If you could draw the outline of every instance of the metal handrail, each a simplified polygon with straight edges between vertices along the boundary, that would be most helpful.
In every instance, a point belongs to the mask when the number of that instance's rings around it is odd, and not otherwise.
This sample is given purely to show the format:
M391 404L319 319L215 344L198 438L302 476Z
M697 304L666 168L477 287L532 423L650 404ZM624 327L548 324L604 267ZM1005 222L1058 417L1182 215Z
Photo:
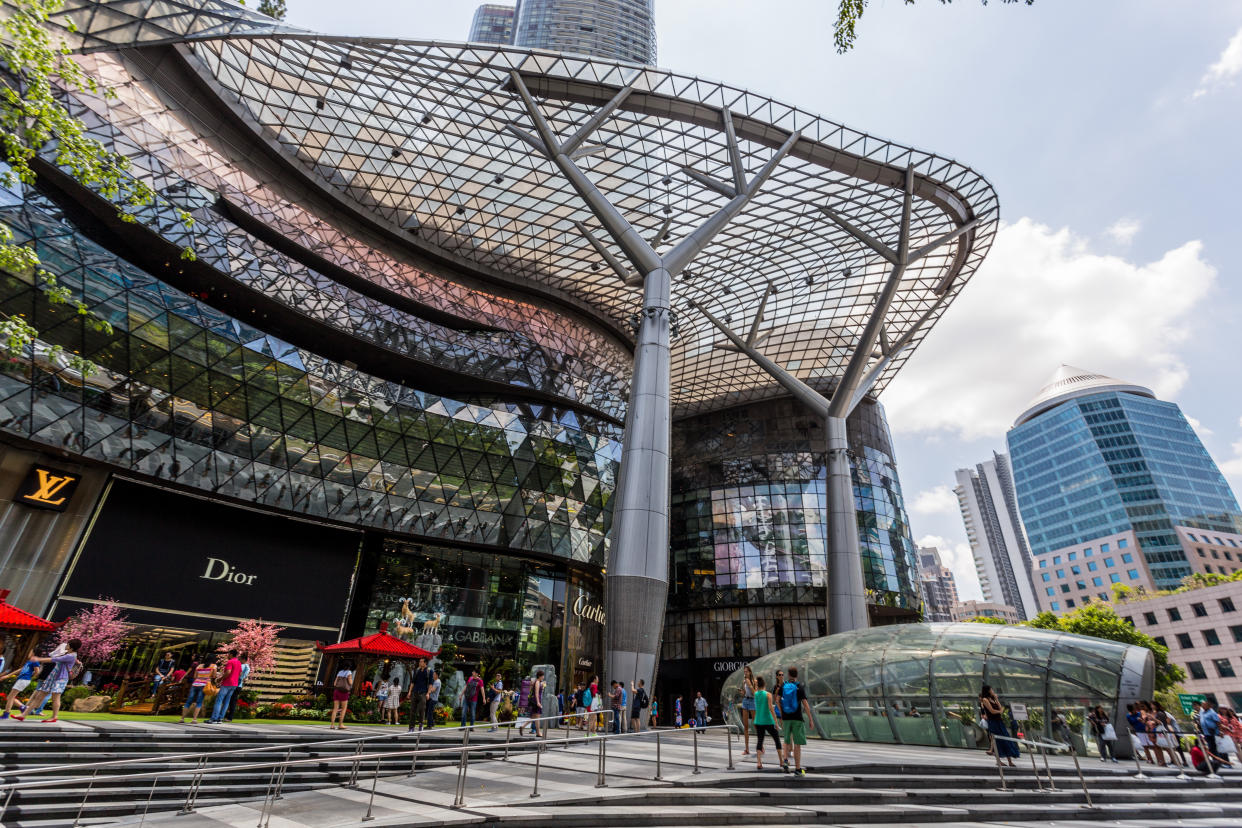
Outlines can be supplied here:
M462 743L422 749L350 754L330 757L318 757L220 766L107 775L93 775L82 804L83 810L91 790L100 783L152 779L152 791L160 778L195 777L182 813L190 813L202 776L248 771L270 770L271 774L258 825L264 828L264 817L275 800L280 798L280 788L288 768L303 765L327 765L349 762L355 764L351 779L356 783L357 765L375 759L375 767L366 822L370 817L381 760L388 758L412 757L457 752L460 756L458 790L454 807L461 807L464 794L464 783L468 756L471 752L495 749L493 744L469 745L469 731L477 726L465 726ZM657 769L656 780L660 778L659 740L664 730L611 734L586 734L574 738L583 744L600 743L597 787L605 787L605 743L611 739L655 736L657 741ZM7 791L0 813L1 820L17 788L30 789L49 788L79 779L63 778L0 784L0 792ZM534 797L537 795L540 754L550 745L569 745L572 741L568 735L563 740L559 737L530 740L521 743L524 747L537 749ZM695 773L699 773L697 745L699 733L708 730L726 729L728 735L729 769L733 769L732 760L732 738L735 726L726 724L691 730L695 746ZM526 722L566 718L562 715L526 719ZM674 734L688 732L684 730L670 731ZM147 802L148 809L152 796L148 795ZM597 713L612 714L610 710Z
M305 748L352 744L388 738L401 738L421 731L408 731L402 732L387 731L359 736L309 742L284 742L267 746L160 755L133 759L124 759L51 766L43 766L22 770L0 770L0 777L40 775L57 771L70 771L113 766L125 766L160 762L187 761L230 755L239 755ZM428 728L438 733L451 733L491 726L490 721L465 726ZM536 719L563 719L564 714ZM517 721L501 723L511 728ZM609 710L598 713L611 715L613 711ZM0 783L0 791L7 786ZM533 721L527 717L525 723Z
M1045 789L1039 775L1033 750L1027 751L1031 758L1033 772L1039 792L1053 792L1057 791L1045 749L1068 750L1073 759L1075 767L1088 809L1094 807L1076 752L1072 745L1060 742L1043 742L1022 738L996 735L989 731L988 733L1001 784L1000 790L1008 791L1000 758L996 745L996 739L1004 740L1039 748L1048 781L1048 788Z

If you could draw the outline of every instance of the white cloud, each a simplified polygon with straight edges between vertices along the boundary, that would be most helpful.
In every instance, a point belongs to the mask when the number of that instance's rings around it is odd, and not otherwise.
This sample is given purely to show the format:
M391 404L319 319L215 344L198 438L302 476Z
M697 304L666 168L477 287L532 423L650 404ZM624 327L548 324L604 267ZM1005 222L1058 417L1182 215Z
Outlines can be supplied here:
M921 515L941 514L952 515L957 515L960 511L957 497L950 486L942 484L931 489L918 492L910 505L911 512Z
M1117 245L1128 246L1142 228L1142 224L1139 220L1131 218L1123 218L1118 220L1106 229L1106 233Z
M1144 265L1091 252L1085 242L1065 228L1055 231L1026 217L1011 225L1003 225L983 266L883 396L894 430L906 433L955 433L965 439L999 439L1062 362L1149 386L1163 399L1173 398L1189 374L1177 351L1195 326L1190 316L1215 285L1216 270L1202 258L1202 243L1193 240Z
M1233 36L1216 62L1210 66L1200 81L1200 85L1194 93L1193 97L1197 98L1205 95L1214 88L1232 84L1242 73L1242 27Z
M1220 469L1233 489L1235 496L1242 492L1242 437L1231 445L1233 457L1218 465ZM1237 425L1242 429L1242 417Z
M982 593L972 553L968 544L931 534L918 538L917 547L936 547L939 551L942 563L953 571L956 585L960 600L982 600Z
M1201 421L1196 418L1186 415L1186 419L1191 426L1201 439L1205 438L1214 434L1213 430L1203 425Z

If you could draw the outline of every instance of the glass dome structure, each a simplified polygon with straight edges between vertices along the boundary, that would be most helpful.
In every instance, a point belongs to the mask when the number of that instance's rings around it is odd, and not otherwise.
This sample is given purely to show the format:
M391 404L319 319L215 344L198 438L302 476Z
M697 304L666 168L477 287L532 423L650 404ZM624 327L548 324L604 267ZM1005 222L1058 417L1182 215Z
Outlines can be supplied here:
M1085 716L1097 703L1110 713L1120 734L1126 703L1152 696L1155 660L1148 649L1095 638L1024 627L973 623L935 624L922 623L887 626L824 637L789 647L750 662L751 669L772 687L775 671L796 667L813 709L817 734L826 739L971 748L987 745L986 730L978 725L978 696L982 683L995 688L1003 703L1024 702L1031 718L1023 730L1028 737L1041 735L1059 738L1048 729L1052 709L1064 714L1080 754L1094 747L1086 728ZM721 702L728 722L739 723L743 672L737 671L724 683ZM1129 748L1120 740L1117 748Z

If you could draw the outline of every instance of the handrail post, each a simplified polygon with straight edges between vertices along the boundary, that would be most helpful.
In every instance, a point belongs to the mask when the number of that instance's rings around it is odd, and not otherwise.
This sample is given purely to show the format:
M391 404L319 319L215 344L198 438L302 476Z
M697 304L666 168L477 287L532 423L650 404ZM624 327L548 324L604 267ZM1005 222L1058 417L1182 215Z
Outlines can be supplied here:
M698 755L698 742L699 732L697 729L692 732L693 742L694 767L693 772L694 776L700 774Z
M421 729L417 732L416 739L416 743L414 751L411 755L412 759L410 769L408 776L413 777L416 772L416 767L418 752L420 748L422 731Z
M0 820L2 820L4 815L6 814L11 800L16 790L16 785L14 782L14 786L10 788L8 793L5 798L3 806L0 810Z
M1143 771L1138 754L1138 751L1134 749L1135 735L1132 728L1131 730L1130 728L1132 752L1136 765L1137 772L1132 778L1140 780L1145 780L1149 778Z
M1031 746L1028 746L1028 754L1031 760L1033 773L1037 784L1037 790L1040 792L1044 792L1044 787L1040 778L1036 764L1035 753Z
M1009 791L1005 778L1002 764L999 755L998 742L994 734L989 731L989 738L992 748L992 752L994 756L1001 784L1000 790L1005 791Z
M285 763L280 768L280 772L276 782L275 793L273 801L283 799L282 790L289 762L291 759L292 747L286 750Z
M272 771L269 777L269 782L267 790L265 794L257 825L257 828L265 828L265 824L270 826L270 820L271 812L274 808L275 798L274 799L275 782L279 772L279 766L273 766Z
M358 787L357 783L358 773L361 759L356 758L352 765L350 778L347 788L355 789ZM360 740L356 746L355 753L355 757L361 756L363 746Z
M599 738L598 742L599 746L597 778L596 788L606 787L606 746L607 736Z
M159 780L159 776L153 778L151 787L145 804L144 809L139 825L140 828L145 824L145 819L149 811L150 804L152 800L154 791Z
M202 776L197 774L192 779L187 795L186 800L179 814L184 815L194 812L194 801L198 783ZM200 770L204 767L205 757L200 757L196 766L196 770Z
M534 786L529 798L537 798L541 795L538 792L539 776L541 763L542 749L536 751L536 759L534 779Z
M1046 747L1041 742L1040 751L1048 778L1049 782L1049 787L1051 791L1057 791L1051 770L1049 765ZM1071 741L1071 752L1077 761L1077 754Z
M84 794L82 801L74 821L72 824L73 828L77 828L80 824L81 817L98 773L97 767L92 773L91 779Z
M361 822L371 821L374 819L373 812L373 807L381 759L377 757L374 771L370 796L366 815L362 818Z
M463 731L463 739L460 754L456 796L452 807L459 808L464 805L464 798L465 780L467 771L469 739L471 730L468 728Z
M1075 766L1086 801L1087 807L1092 808L1094 807L1083 775L1081 769L1076 750L1071 752L1074 760Z
M732 738L733 734L732 725L729 725L726 731L728 751L728 763L727 770L734 770L733 754L732 747Z
M514 729L511 723L506 729L506 738L504 755L502 761L508 761L512 734Z
M661 754L661 743L659 730L657 728L656 733L657 741L656 770L655 781L663 781L662 773Z

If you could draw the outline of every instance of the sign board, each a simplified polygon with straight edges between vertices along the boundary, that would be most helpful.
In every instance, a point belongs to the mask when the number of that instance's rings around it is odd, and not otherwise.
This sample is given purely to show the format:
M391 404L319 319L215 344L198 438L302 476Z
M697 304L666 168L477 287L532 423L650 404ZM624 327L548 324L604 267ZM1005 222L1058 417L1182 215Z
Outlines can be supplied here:
M1028 718L1027 706L1023 703L1013 702L1010 706L1012 718L1016 721L1026 721Z
M31 506L60 512L65 510L80 480L80 475L61 471L34 464L30 469L14 498L18 502Z
M1206 696L1203 694L1178 694L1178 696L1184 715L1189 716L1193 715L1193 703L1206 701Z

